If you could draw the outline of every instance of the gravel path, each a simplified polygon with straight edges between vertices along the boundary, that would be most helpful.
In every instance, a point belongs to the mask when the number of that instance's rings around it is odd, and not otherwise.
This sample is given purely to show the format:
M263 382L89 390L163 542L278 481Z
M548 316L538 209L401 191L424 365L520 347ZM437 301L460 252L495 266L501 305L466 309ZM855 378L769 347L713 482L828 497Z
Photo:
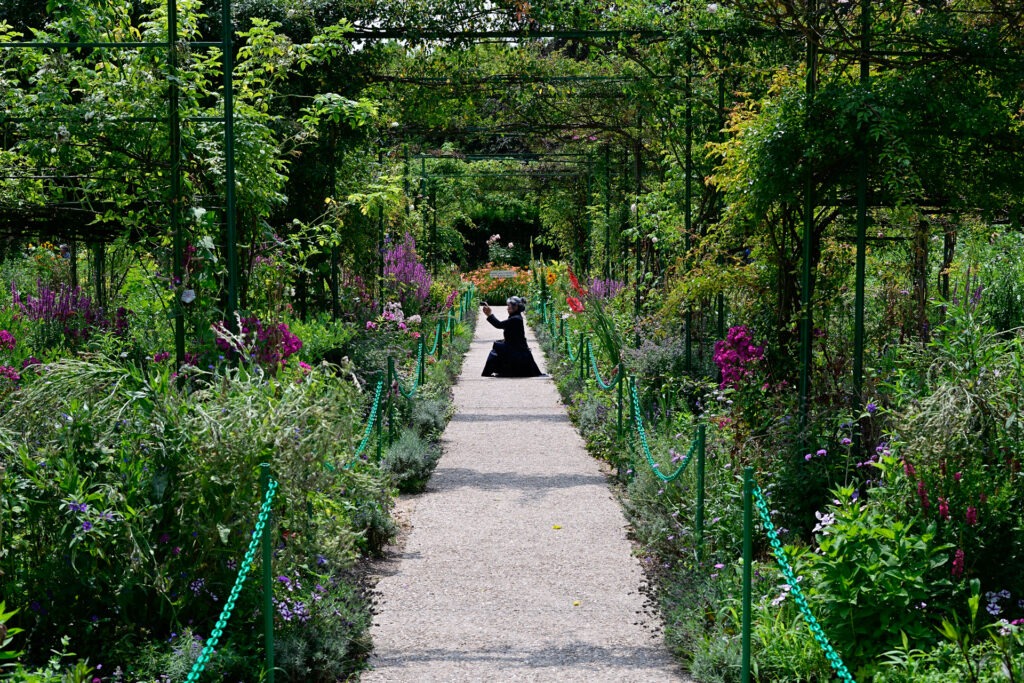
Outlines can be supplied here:
M361 682L402 681L421 683L439 681L687 681L664 648L659 623L646 594L646 583L626 536L625 521L597 461L590 457L568 418L551 378L503 379L478 376L492 341L502 335L482 318L453 393L457 411L442 437L443 455L426 493L401 499L398 512L410 527L401 550L379 566L371 670L363 673ZM528 329L529 343L540 366L546 369L539 347Z

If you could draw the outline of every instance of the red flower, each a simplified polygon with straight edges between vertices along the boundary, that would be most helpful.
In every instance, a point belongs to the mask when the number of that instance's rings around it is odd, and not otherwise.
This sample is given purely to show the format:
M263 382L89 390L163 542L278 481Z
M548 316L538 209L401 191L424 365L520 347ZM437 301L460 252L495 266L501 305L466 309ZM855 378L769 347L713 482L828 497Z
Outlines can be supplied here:
M566 299L567 304L572 312L577 313L582 313L584 310L584 306L582 302L577 297L567 296Z
M587 292L581 285L574 273L572 272L571 268L567 268L568 275L572 286L577 293L582 297L586 296Z

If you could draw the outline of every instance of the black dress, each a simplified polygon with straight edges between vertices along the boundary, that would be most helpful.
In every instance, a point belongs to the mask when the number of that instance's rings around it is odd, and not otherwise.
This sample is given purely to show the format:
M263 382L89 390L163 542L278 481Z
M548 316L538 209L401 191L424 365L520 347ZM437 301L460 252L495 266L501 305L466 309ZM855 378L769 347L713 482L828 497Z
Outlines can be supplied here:
M487 316L487 321L493 326L503 330L504 340L495 342L485 364L482 375L487 376L494 375L509 377L531 377L543 375L532 357L526 340L524 324L521 314L517 313L509 316L505 321L500 321L492 314Z

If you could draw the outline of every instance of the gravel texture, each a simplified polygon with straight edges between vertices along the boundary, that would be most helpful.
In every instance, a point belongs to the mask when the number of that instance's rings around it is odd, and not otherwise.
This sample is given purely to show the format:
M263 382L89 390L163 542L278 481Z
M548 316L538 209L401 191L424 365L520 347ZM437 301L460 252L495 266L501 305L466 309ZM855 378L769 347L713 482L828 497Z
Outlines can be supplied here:
M587 454L549 377L511 379L479 377L490 343L502 335L480 316L475 336L454 391L456 411L442 438L443 455L426 493L401 499L398 512L408 528L400 549L378 566L371 670L361 674L362 682L503 681L687 681L664 647L658 619L647 594L646 582L626 536L626 523L598 462ZM542 370L546 363L529 329L529 343Z

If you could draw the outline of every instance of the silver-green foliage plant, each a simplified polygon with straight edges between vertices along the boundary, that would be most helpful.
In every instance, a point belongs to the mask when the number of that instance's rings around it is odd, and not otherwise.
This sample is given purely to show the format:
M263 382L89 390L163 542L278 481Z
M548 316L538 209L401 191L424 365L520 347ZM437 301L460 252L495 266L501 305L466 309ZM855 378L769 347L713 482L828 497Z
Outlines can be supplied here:
M414 429L405 429L391 445L384 456L381 467L390 477L394 485L403 493L415 493L422 492L440 457L439 447L426 441Z

